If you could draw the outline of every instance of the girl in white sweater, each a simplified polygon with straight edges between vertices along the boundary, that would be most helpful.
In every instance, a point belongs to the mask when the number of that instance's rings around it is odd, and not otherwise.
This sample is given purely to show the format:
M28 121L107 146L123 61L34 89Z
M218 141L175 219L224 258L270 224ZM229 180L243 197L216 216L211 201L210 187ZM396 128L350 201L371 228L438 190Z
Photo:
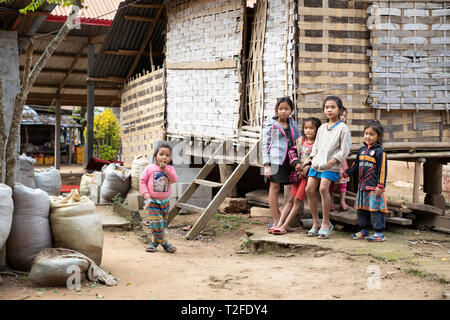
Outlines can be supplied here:
M331 203L329 188L331 184L339 180L341 163L346 159L350 151L351 134L346 124L340 120L339 116L343 106L341 99L335 96L329 96L324 100L323 107L325 115L329 121L321 125L317 133L315 142L311 153L312 163L309 171L306 192L313 220L313 226L307 233L308 237L316 236L320 239L328 238L329 234L334 228L329 219L329 215ZM317 187L319 187L321 198L323 218L320 224L318 209L318 204L316 194Z

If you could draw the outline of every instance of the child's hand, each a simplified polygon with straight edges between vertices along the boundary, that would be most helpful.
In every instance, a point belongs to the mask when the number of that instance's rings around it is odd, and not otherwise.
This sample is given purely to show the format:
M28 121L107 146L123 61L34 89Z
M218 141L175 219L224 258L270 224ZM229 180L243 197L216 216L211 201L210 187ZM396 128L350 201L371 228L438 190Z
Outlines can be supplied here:
M337 162L337 161L336 159L332 159L327 162L328 169L329 169L334 166Z
M159 166L160 166L161 169L163 169L168 165L163 161L162 161Z
M308 171L309 173L310 166L305 166L307 167L304 167L301 173L301 178L306 178L308 175Z
M144 194L144 200L146 200L150 199L150 195L146 194L145 196Z
M375 197L377 198L381 198L381 197L383 193L383 189L382 189L378 187L376 187L375 192Z
M268 179L270 178L271 174L271 170L270 166L265 166L264 169L264 176Z
M295 166L295 170L298 174L302 169L302 167L300 163L297 163Z

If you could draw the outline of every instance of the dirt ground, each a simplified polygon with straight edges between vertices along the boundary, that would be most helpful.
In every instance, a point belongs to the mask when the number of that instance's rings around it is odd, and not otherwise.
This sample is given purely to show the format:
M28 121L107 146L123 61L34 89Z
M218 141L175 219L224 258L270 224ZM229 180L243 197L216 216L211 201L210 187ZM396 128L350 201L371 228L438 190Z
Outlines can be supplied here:
M450 237L442 233L430 232L426 234L410 228L401 228L399 232L392 231L387 235L395 240L390 242L369 244L366 250L353 250L351 241L347 241L350 231L335 231L330 239L320 241L302 250L288 250L275 247L256 253L248 244L246 233L250 229L266 234L268 218L250 218L246 215L217 216L211 219L201 240L184 240L186 233L181 227L195 223L197 215L177 216L167 231L168 238L179 250L174 254L165 253L160 247L156 253L146 253L143 232L105 231L102 268L120 280L118 286L108 287L100 284L84 282L80 291L63 288L33 288L28 283L26 275L4 276L5 284L0 287L0 300L99 300L122 299L126 300L235 299L259 299L264 300L289 299L441 299L450 292ZM390 164L389 191L404 197L413 191L406 187L396 187L391 189L390 185L398 181L412 183L413 166L408 167L395 163ZM433 264L441 273L426 272L418 267ZM301 239L305 238L303 230L298 229L289 236ZM401 255L393 260L389 255L397 252ZM339 248L330 248L329 243L339 244ZM377 249L381 254L372 254L373 247ZM397 248L394 241L405 245ZM402 230L406 230L403 238L399 238ZM328 241L326 249L323 241ZM428 260L419 260L422 256Z

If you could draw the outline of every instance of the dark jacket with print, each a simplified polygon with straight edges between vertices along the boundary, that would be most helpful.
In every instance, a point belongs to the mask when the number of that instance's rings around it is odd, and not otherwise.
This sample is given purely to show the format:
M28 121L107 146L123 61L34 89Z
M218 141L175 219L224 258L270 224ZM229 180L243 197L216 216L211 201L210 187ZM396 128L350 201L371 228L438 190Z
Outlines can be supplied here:
M387 161L386 152L380 144L376 143L370 148L364 142L364 146L359 149L356 159L351 168L347 169L345 172L345 177L353 175L357 169L359 174L358 190L373 190L377 187L384 189L386 184L387 170Z

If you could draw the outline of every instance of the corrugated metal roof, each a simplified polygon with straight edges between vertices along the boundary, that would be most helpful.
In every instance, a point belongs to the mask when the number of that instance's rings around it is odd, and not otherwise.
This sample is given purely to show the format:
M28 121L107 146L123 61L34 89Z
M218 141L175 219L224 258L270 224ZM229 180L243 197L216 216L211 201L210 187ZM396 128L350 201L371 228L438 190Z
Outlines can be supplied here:
M123 0L84 0L84 5L86 8L81 9L79 16L81 18L88 19L107 20L111 21L113 20L120 3ZM67 17L70 12L70 7L56 6L52 12L50 16L54 16Z
M55 115L44 114L38 113L29 106L25 105L22 115L21 125L55 125ZM61 115L61 127L80 127L82 126L75 121L69 116Z
M104 53L107 49L115 51L120 49L133 50L140 50L143 41L150 29L153 22L134 21L125 19L125 15L131 15L147 17L153 17L158 13L158 8L144 8L132 6L127 6L136 0L126 0L120 4L117 14L110 28L107 36L101 47L100 51L96 58L94 70L94 77L104 78L112 76L122 78L126 77L135 59L135 56L116 55ZM165 23L158 22L156 26L151 38L153 52L163 52ZM148 55L143 55L136 69L136 73L144 69L149 70L150 60ZM164 0L156 0L150 1L142 0L138 4L162 4ZM162 59L154 56L155 64L159 59L162 64Z

